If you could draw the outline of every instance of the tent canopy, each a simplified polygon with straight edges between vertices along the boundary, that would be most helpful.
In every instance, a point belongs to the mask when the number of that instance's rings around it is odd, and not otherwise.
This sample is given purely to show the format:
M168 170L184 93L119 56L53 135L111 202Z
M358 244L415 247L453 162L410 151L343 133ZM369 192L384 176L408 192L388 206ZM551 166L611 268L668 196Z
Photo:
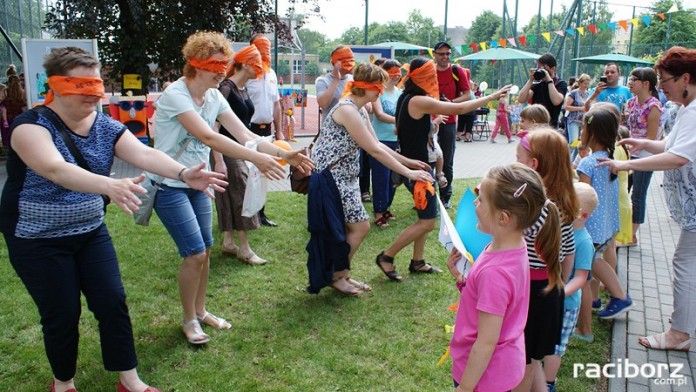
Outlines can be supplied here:
M653 62L638 58L618 53L611 53L609 54L605 54L593 56L577 58L572 59L573 61L577 61L588 64L605 64L611 62L619 64L653 65Z
M457 58L455 61L480 60L534 60L538 59L541 55L510 48L497 47L481 51Z
M376 44L370 45L368 46L385 47L393 47L394 50L413 51L427 50L431 48L412 44L394 41L396 42L384 42Z

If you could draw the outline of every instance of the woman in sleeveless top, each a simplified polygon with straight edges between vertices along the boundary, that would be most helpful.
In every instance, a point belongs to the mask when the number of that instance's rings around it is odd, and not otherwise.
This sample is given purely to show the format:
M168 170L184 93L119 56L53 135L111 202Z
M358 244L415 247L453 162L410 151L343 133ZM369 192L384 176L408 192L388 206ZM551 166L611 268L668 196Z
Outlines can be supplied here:
M466 113L506 94L511 86L506 86L493 94L480 98L459 103L444 102L437 99L439 95L436 70L434 61L423 58L416 58L411 62L404 86L404 90L397 103L396 120L399 146L401 154L408 158L428 162L427 142L431 126L431 114L456 115ZM409 244L413 243L413 256L408 271L415 273L427 273L442 272L439 268L434 267L424 261L424 249L428 233L433 230L438 212L437 202L432 181L433 193L425 190L426 203L418 209L418 220L402 232L391 245L377 256L376 264L391 281L402 281L402 276L395 270L394 259L398 252ZM416 181L407 181L406 186L413 194Z
M377 66L370 64L362 64L355 68L353 81L346 86L345 96L326 116L313 152L316 170L320 171L329 168L340 193L345 220L346 240L350 246L347 265L335 266L331 287L344 295L356 296L371 289L368 285L350 278L350 261L370 229L369 217L361 201L358 179L359 171L359 148L363 149L386 166L413 181L433 181L432 176L422 169L427 169L428 165L424 162L404 158L378 141L375 134L367 125L368 119L363 107L369 102L374 102L382 90L387 77L386 72Z

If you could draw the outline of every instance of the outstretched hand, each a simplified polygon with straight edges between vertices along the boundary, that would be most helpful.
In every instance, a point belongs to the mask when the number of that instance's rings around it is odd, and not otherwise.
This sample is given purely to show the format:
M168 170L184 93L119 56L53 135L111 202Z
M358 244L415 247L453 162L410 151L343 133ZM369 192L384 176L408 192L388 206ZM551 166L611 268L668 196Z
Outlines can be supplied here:
M199 190L205 193L209 197L213 199L215 198L213 191L224 192L225 188L228 184L224 179L226 174L204 170L206 166L206 162L202 162L197 165L186 169L182 174L185 183L193 189Z
M629 170L627 166L628 161L623 161L615 160L607 158L598 158L599 163L595 165L598 167L605 166L609 168L610 172L613 174L618 174L619 171L624 171Z
M146 178L144 174L141 174L137 177L131 178L109 179L108 190L106 193L110 200L120 208L128 215L132 215L133 211L137 211L142 202L135 193L139 193L144 194L148 192L140 185Z
M421 170L410 170L408 174L406 176L407 178L413 181L422 181L427 183L431 183L435 181L429 171Z
M314 162L310 158L306 156L306 149L296 150L286 151L282 153L282 159L286 161L291 165L299 169L300 172L305 173L311 172L314 168Z
M493 98L495 99L499 99L504 97L507 96L512 86L513 85L508 84L500 89L494 93L493 94Z

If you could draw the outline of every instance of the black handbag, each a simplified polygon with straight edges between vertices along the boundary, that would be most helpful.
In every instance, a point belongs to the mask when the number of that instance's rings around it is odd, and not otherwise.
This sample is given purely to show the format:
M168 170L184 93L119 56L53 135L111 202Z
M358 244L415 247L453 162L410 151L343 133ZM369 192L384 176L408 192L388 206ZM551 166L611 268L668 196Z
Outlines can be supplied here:
M42 105L35 108L36 111L50 121L59 132L66 145L77 162L78 166L85 170L92 172L91 169L69 135L66 129L64 122L50 109ZM111 201L107 195L101 195L103 202L103 207L105 214L107 206Z

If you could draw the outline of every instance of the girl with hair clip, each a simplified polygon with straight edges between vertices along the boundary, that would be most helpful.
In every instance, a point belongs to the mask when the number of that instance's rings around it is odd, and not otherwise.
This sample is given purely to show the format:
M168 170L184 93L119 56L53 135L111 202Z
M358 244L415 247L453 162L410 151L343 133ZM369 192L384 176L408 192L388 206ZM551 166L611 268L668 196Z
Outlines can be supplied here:
M222 253L233 256L247 264L254 265L261 265L266 264L266 260L260 257L252 250L248 240L247 231L257 230L260 226L258 213L249 218L242 216L242 212L249 171L247 165L244 160L223 156L221 152L213 151L214 171L224 174L230 183L229 188L224 192L217 192L215 202L218 219L218 227L223 233L223 240L221 246ZM262 58L256 46L250 45L237 52L227 70L226 80L220 83L219 90L226 99L234 113L246 127L250 127L250 122L254 112L254 105L245 87L246 81L263 77ZM224 126L216 123L215 128L222 134L232 139L236 140ZM235 243L236 234L239 246Z
M428 162L428 139L431 128L431 115L456 115L466 113L503 96L509 91L510 86L506 86L492 94L478 99L456 103L440 101L440 97L435 63L431 60L420 57L411 61L408 73L405 78L404 90L397 103L396 114L400 152L403 156L424 162ZM413 243L413 253L409 268L410 273L427 273L442 272L424 261L425 244L429 232L433 230L438 212L437 202L434 187L431 191L424 191L424 201L417 210L418 220L403 231L392 244L377 256L375 262L382 272L392 281L401 281L402 277L395 269L394 258L406 246ZM408 181L405 185L413 194L416 187L416 181Z
M535 170L541 176L550 200L554 202L558 212L554 215L543 213L533 227L538 230L547 219L560 220L560 232L557 236L559 249L555 258L538 252L535 243L535 229L525 234L528 250L530 274L530 303L525 335L527 366L524 381L515 389L529 391L532 381L536 380L536 390L546 389L540 361L554 354L556 345L560 342L563 319L563 306L565 294L563 284L570 274L574 262L575 252L575 243L572 225L579 211L579 204L574 190L572 169L568 156L568 146L564 137L555 130L546 126L527 133L521 133L521 139L516 151L517 161Z
M396 105L402 89L397 85L402 77L401 70L401 65L398 61L390 59L379 59L381 67L387 72L388 76L383 92L376 101L372 103L372 110L374 117L371 122L373 128L379 141L394 151L398 148L395 117ZM370 155L370 163L373 194L373 212L376 226L385 227L389 225L389 221L396 218L391 212L390 208L397 188L392 185L390 169Z
M590 184L596 191L599 199L598 206L586 222L586 226L595 246L595 260L592 267L592 275L604 284L610 295L610 302L596 315L604 319L612 319L631 309L633 305L631 298L622 288L613 266L609 264L605 258L615 264L615 245L614 238L620 228L619 211L619 181L616 174L610 173L609 168L596 166L604 159L613 159L618 133L620 114L617 108L612 103L597 103L585 114L582 142L592 150L592 154L582 160L578 166L579 181ZM581 307L578 329L579 335L591 340L590 308L585 300ZM584 288L589 290L591 284L598 288L598 283L588 282Z
M452 375L457 391L507 391L518 385L525 375L525 344L524 331L527 319L530 296L530 277L528 247L525 241L525 231L532 230L539 231L533 244L546 259L559 259L559 225L557 207L548 199L540 176L533 170L521 164L493 167L485 175L475 200L478 229L492 236L492 241L479 256L466 277L457 270L456 264L462 256L455 248L447 259L447 267L456 280L457 288L461 291L460 303L456 318L456 327L450 346L452 358ZM544 215L549 217L539 226L539 218Z
M631 92L635 95L626 102L627 123L631 138L635 139L658 140L660 136L660 125L663 108L657 90L657 76L653 68L641 67L633 70L628 79L628 85ZM627 245L637 245L637 233L641 224L645 222L647 193L653 171L634 171L632 175L632 185L631 200L633 209L632 213L633 227L632 239ZM630 155L632 159L644 158L653 154L646 151L639 151Z
M309 224L312 237L307 248L309 252L308 266L310 274L310 292L315 293L327 284L342 295L357 296L372 289L368 285L350 277L350 264L355 253L370 230L369 217L361 201L358 175L360 170L360 147L389 168L412 181L432 183L432 175L426 171L429 167L427 163L403 157L390 148L380 143L374 133L368 127L367 115L363 109L366 104L377 100L389 75L382 69L372 64L361 64L354 69L354 80L347 83L343 97L326 115L312 153L318 172L311 176L308 197L308 210ZM331 197L341 202L334 220L342 218L344 226L336 236L338 244L323 253L317 246L322 240L318 230L312 230L315 225L333 217L322 216L316 217L314 206L324 202ZM323 264L315 269L329 270L329 279L314 280L313 267L318 264ZM329 260L328 253L336 256ZM332 231L338 231L332 224ZM318 186L321 181L326 186Z
M543 126L548 126L550 122L550 115L547 109L543 105L539 104L533 104L525 107L520 111L520 119L521 117L520 128L524 131L531 131L538 127Z

